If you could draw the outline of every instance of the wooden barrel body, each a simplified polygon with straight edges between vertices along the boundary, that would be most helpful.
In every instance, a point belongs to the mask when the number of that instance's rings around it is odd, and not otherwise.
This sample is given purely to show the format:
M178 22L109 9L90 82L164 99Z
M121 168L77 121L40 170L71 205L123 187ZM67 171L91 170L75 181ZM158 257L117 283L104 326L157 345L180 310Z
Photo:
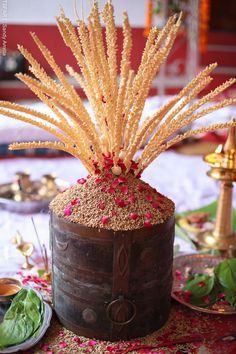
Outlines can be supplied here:
M174 228L174 217L162 224L148 228L129 231L116 231L101 229L95 229L69 222L51 213L50 227L51 231L52 264L53 274L53 302L56 313L64 326L77 334L92 338L110 340L129 339L146 335L162 327L168 318L170 307L172 279L172 271Z

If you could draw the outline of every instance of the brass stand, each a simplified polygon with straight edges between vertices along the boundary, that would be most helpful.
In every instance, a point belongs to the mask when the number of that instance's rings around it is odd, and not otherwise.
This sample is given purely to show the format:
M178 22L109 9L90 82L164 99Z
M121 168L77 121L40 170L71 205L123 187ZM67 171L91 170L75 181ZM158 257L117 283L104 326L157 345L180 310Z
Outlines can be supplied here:
M212 232L207 231L199 234L198 237L198 241L200 245L207 248L216 249L224 251L228 251L231 249L236 249L236 236L233 231L232 224L232 206L233 186L233 182L236 181L236 146L235 127L230 127L229 134L227 140L223 148L222 146L213 153L205 156L204 160L211 166L211 170L207 174L213 178L220 181L220 192L216 216L215 226Z

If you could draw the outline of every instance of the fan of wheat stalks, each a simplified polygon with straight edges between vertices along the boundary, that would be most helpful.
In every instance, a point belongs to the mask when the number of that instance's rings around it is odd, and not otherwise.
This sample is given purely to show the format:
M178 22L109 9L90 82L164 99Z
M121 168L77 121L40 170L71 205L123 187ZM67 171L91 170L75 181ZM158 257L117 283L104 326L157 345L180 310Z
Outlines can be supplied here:
M12 150L31 148L54 148L63 150L80 159L90 173L94 174L98 165L101 171L105 164L104 156L110 155L113 159L113 171L116 175L121 173L120 160L125 167L127 173L130 169L134 160L137 167L136 174L140 173L162 152L174 144L194 134L227 127L235 123L217 124L183 133L172 138L175 132L199 118L218 109L236 102L236 99L225 99L205 108L200 108L234 83L236 79L230 79L206 95L196 101L196 97L212 80L210 74L217 64L211 64L202 71L176 95L150 116L148 116L140 126L140 119L149 90L152 81L158 72L161 65L166 59L171 49L181 23L181 15L175 15L169 18L164 28L160 32L156 27L152 28L146 42L138 71L134 72L131 67L131 59L132 41L131 30L127 13L123 17L123 44L121 64L119 69L117 62L117 36L114 18L114 9L110 0L106 3L102 13L102 17L105 25L105 40L103 36L98 5L95 0L87 21L78 19L76 29L62 10L57 20L58 27L65 43L71 50L81 70L77 70L66 64L66 70L79 84L84 91L94 112L95 121L88 113L82 101L57 64L49 50L40 40L35 33L31 33L33 39L54 72L57 80L53 80L44 70L27 49L21 46L17 46L29 63L29 69L34 77L20 73L16 75L23 82L50 108L55 115L51 116L17 104L4 101L0 101L0 113L6 116L26 122L42 128L57 137L59 142L37 142L15 143L8 146ZM140 157L135 160L135 156L140 147L149 139Z

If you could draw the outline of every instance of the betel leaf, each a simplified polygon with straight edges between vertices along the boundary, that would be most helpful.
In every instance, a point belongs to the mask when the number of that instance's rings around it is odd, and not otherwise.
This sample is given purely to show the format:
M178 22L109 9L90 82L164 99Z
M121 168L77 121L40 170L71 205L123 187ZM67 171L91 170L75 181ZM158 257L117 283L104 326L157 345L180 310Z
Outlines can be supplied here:
M232 291L232 292L236 292L236 258L231 258L233 259L226 260L220 263L215 269L215 274L217 277L219 282L223 287L228 289Z
M226 288L224 288L224 290L225 300L227 300L231 306L236 307L236 292L234 292Z
M19 293L13 300L11 305L4 317L2 324L0 324L0 348L2 348L22 343L36 333L40 327L43 317L42 311L43 307L42 302L36 293L32 290L22 289Z
M191 304L195 305L196 306L203 307L207 307L211 306L216 303L216 302L218 299L218 291L219 293L217 286L214 286L209 294L205 295L206 296L199 297L192 295L191 295L189 300Z
M214 277L204 274L195 274L188 279L185 286L183 290L187 290L191 292L192 296L199 298L200 298L209 294L213 288L214 284Z

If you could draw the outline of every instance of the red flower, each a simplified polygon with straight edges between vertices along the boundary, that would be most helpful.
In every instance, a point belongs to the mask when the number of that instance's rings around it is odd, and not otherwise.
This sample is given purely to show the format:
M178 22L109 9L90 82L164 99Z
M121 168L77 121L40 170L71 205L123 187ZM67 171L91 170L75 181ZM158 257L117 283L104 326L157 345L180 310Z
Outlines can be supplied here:
M138 214L134 212L130 214L130 217L132 220L136 220L138 218Z
M70 216L72 213L72 209L70 205L67 205L65 209L64 210L64 216Z
M107 191L106 187L102 187L101 191L105 193L107 192Z
M113 175L111 173L107 172L105 175L105 177L109 180L113 179Z
M78 185L79 184L83 184L86 183L86 179L85 178L81 178L77 180Z
M204 287L205 286L205 282L201 281L196 284L200 287Z
M121 183L126 183L127 181L128 180L124 177L120 176L118 177L118 181L121 185Z
M186 302L190 302L190 298L192 294L191 291L187 290L186 289L183 293L183 297Z
M103 217L102 215L101 221L103 225L107 224L109 220L109 217L104 215Z
M108 193L113 194L115 193L115 189L111 187L110 186L107 190Z
M132 160L131 165L131 169L133 170L137 170L138 168L138 163L136 163L136 162Z
M95 181L95 182L97 185L102 183L102 179L101 178L97 178Z
M105 208L105 203L101 202L100 201L97 205L97 206L99 209L104 210Z
M152 195L148 194L147 196L146 194L146 200L150 202L154 201L153 200L153 199Z
M145 191L146 189L143 183L140 183L138 186L138 191L141 192Z
M59 346L60 348L64 348L68 346L68 345L65 341L61 341L60 343L59 341Z
M135 198L133 194L131 194L128 199L128 201L131 205L132 204L135 202Z
M210 302L209 296L207 295L202 298L202 299L205 304L209 304Z
M77 344L81 344L81 341L79 337L73 337L73 341L77 343Z
M125 185L123 185L119 187L120 191L125 194L128 194L128 187Z
M80 199L78 198L73 199L70 203L72 206L77 205L75 204L80 204Z
M176 276L178 276L182 275L182 272L180 270L176 270L175 273Z
M150 221L149 220L145 220L144 223L144 227L148 228L152 227L152 225Z
M97 343L97 341L93 340L89 340L91 341L88 341L87 345L88 343L88 346L95 346Z
M153 216L152 213L148 212L147 214L146 212L146 218L148 219L152 219Z
M115 197L115 202L118 206L122 208L126 206L127 204L127 202L126 202L122 199L118 197L116 199Z
M158 209L159 207L159 206L158 202L154 201L155 202L151 202L153 203L151 204L154 209Z
M113 187L111 188L115 188L119 185L120 181L119 183L118 178L115 178L113 181L111 186Z

